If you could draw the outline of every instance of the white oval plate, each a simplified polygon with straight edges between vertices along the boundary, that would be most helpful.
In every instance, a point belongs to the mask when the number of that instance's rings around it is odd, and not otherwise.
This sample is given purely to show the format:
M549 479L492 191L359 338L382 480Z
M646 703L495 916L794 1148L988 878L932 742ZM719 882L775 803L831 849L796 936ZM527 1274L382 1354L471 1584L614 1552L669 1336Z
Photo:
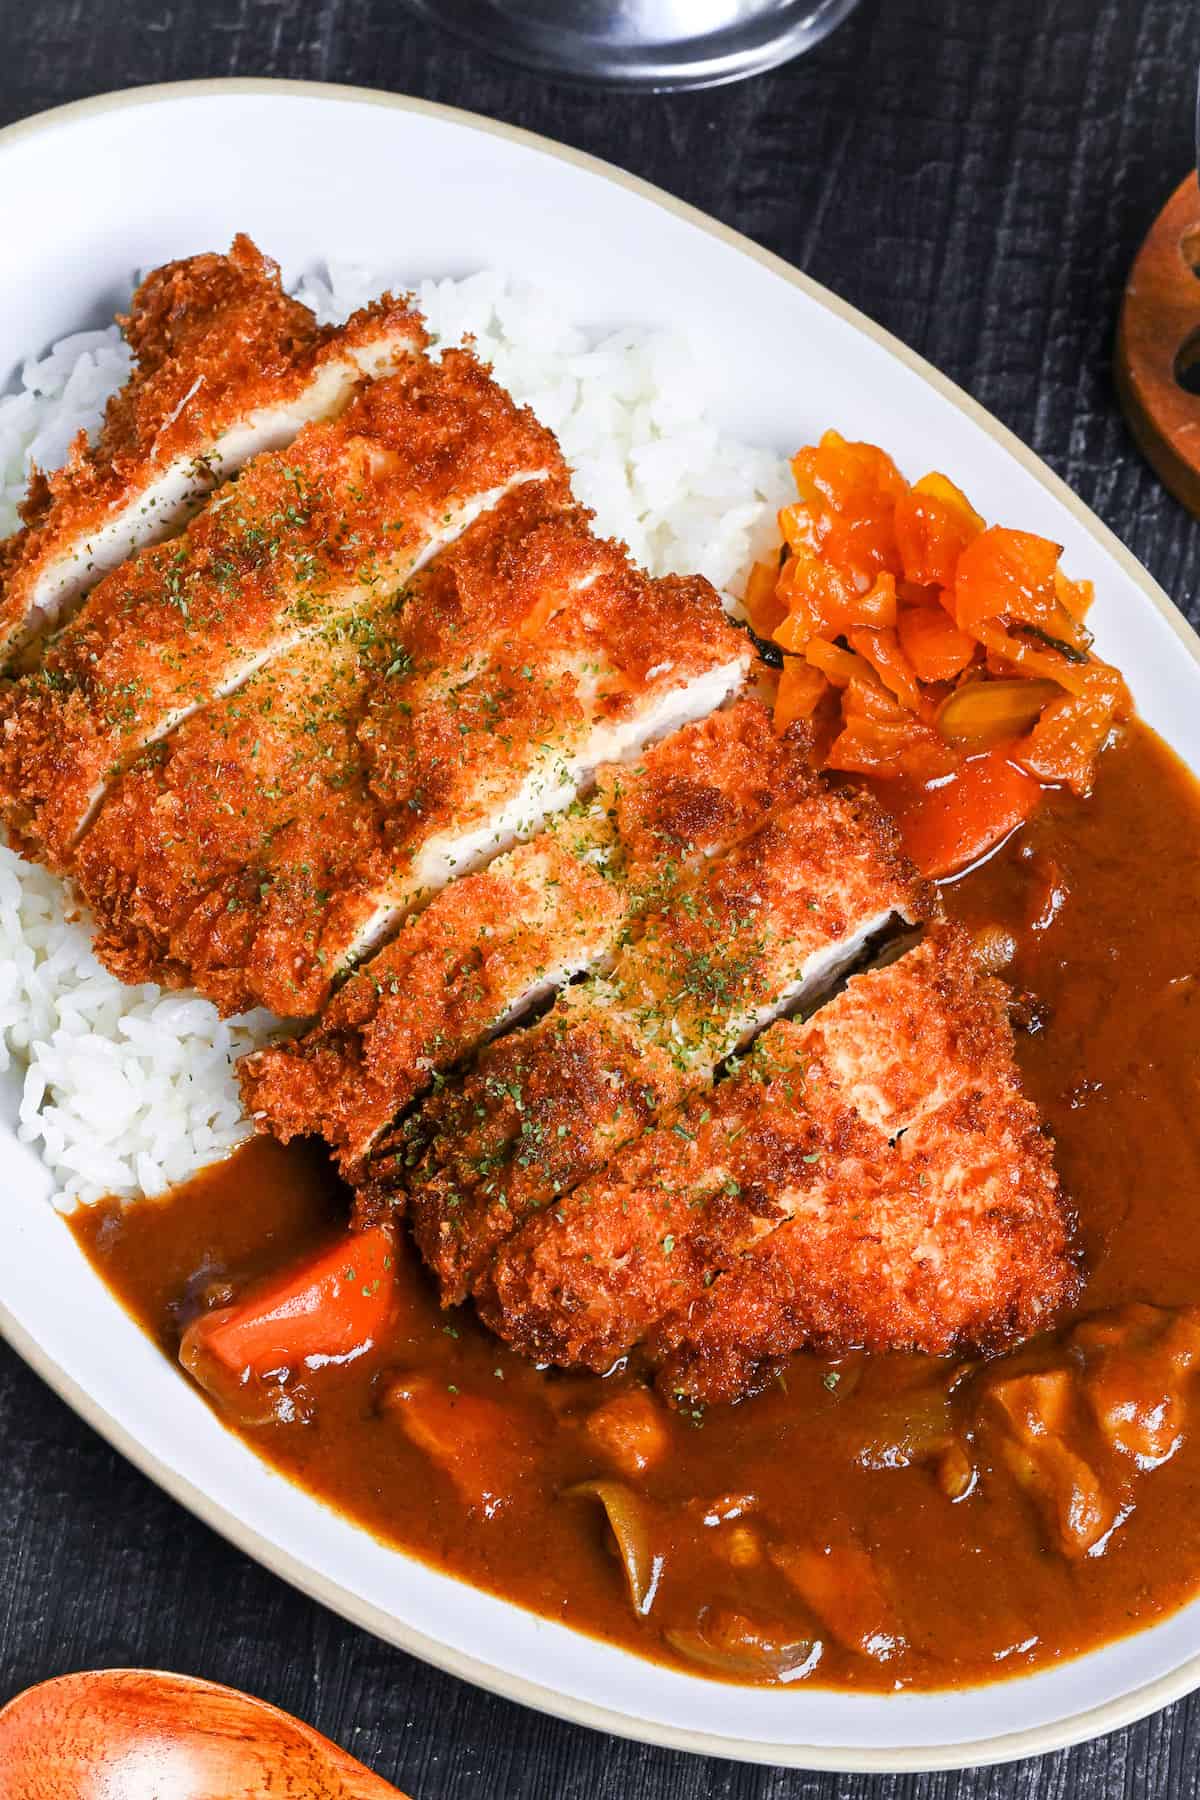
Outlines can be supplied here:
M1136 561L1037 459L960 392L875 327L777 259L643 183L574 153L458 112L365 91L289 83L230 81L145 89L70 106L0 133L0 233L7 269L0 296L0 387L24 356L83 324L109 319L134 270L250 233L295 276L321 256L359 260L404 279L496 267L559 288L572 317L586 326L683 325L712 361L715 413L726 428L787 451L829 426L885 444L912 475L934 464L949 469L989 516L1013 520L1064 543L1068 570L1095 580L1098 647L1129 675L1142 714L1200 771L1200 643ZM457 1675L569 1719L649 1741L733 1758L852 1771L968 1766L1049 1750L1128 1723L1200 1684L1200 1602L1151 1629L1062 1667L962 1692L893 1696L739 1689L657 1667L474 1590L378 1543L270 1471L216 1419L113 1301L46 1200L46 1173L0 1124L0 1188L6 1200L0 1268L0 1327L14 1347L89 1422L181 1502L275 1572L362 1626Z

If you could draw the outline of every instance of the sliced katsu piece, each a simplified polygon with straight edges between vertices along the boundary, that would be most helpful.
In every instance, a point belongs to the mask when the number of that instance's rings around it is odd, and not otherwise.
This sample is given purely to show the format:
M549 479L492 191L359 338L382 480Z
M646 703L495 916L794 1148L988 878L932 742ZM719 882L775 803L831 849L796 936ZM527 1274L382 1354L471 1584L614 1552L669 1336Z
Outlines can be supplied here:
M61 471L48 476L35 472L22 513L24 528L0 548L0 667L46 625L53 625L79 595L138 548L168 536L212 488L260 452L285 447L307 421L336 416L362 377L391 373L425 346L425 333L409 306L386 297L338 327L319 328L310 310L283 293L277 266L239 234L228 255L205 254L165 265L148 276L135 293L122 325L136 360L132 377L108 404L102 429L94 446L80 432Z
M298 1135L321 1135L335 1147L344 1173L353 1177L380 1131L441 1071L465 1056L477 1042L532 1007L546 993L609 952L626 916L622 889L588 853L604 854L604 843L589 843L579 854L566 820L443 890L425 910L411 917L395 939L335 993L315 1029L298 1041L272 1046L245 1059L238 1070L246 1109L260 1127L285 1142Z
M498 1246L529 1213L557 1201L694 1087L707 1085L719 1065L777 1012L824 990L878 931L897 918L916 923L935 901L900 854L891 822L870 797L832 788L810 775L806 792L776 810L760 828L677 884L606 973L568 990L537 1024L488 1048L461 1084L436 1093L408 1122L396 1146L394 1174L407 1174L408 1208L416 1239L449 1304L464 1298ZM390 1178L385 1144L375 1161L381 1183Z
M75 851L74 881L95 916L97 954L127 981L193 982L227 1011L261 1003L288 1017L318 1011L386 886L391 866L384 809L369 787L367 764L358 733L373 682L404 689L416 647L439 661L487 640L506 593L500 577L507 546L555 511L572 508L565 475L556 473L541 481L524 481L475 521L443 555L395 590L381 583L356 608L264 664L232 693L203 707L142 756L114 784Z
M417 904L571 799L587 773L594 739L602 749L613 740L605 700L613 693L631 744L655 729L666 706L708 708L706 673L716 664L741 675L746 643L679 583L654 606L657 585L641 577L638 593L683 648L648 672L639 636L620 611L604 616L596 594L626 562L620 551L591 537L583 511L567 503L565 481L524 482L394 599L365 603L352 617L266 665L233 694L204 708L119 782L77 851L75 879L98 919L97 952L125 979L189 980L229 1011L259 1001L290 1017L312 1013L326 1001L331 981ZM447 780L431 758L426 789L401 795L374 780L380 718L403 720L420 708L438 743L447 742L462 709L461 693L430 672L506 664L519 645L523 692L543 689L549 664L556 695L568 693L560 666L578 649L586 618L587 679L601 691L521 736L519 718L508 716L501 741L466 746L460 756L471 780ZM553 744L572 777L514 815L510 805Z
M334 995L316 1027L300 1039L272 1046L243 1060L239 1072L246 1108L260 1126L285 1141L296 1135L318 1134L335 1147L344 1173L353 1180L379 1134L443 1071L578 972L611 956L636 914L660 896L696 858L726 847L750 830L804 777L802 755L774 734L767 710L748 697L669 736L633 764L602 770L593 797L577 804L538 837L449 886Z
M589 786L602 763L627 760L658 736L714 710L743 685L752 657L749 639L728 623L713 587L700 577L652 579L632 563L622 545L595 538L577 515L550 519L513 548L503 580L525 603L510 610L517 623L491 644L488 655L431 661L418 655L413 679L402 688L374 688L360 734L369 759L371 784L393 820L394 873L379 914L393 917L535 828Z
M0 710L0 794L14 842L58 867L69 866L74 843L94 812L107 782L200 707L234 690L267 661L392 591L513 486L533 480L566 483L558 446L526 410L519 409L468 353L452 351L437 365L415 357L397 374L364 386L336 421L307 425L288 449L260 456L215 496L179 539L144 551L102 580L32 673L13 685Z
M731 1401L760 1389L796 1348L947 1351L966 1346L992 1349L1043 1328L1078 1289L1070 1225L1036 1109L1021 1093L1003 985L976 972L969 936L955 924L931 927L918 947L889 965L857 976L808 1022L779 1021L764 1033L737 1071L708 1094L698 1095L502 1247L478 1291L479 1311L490 1326L536 1360L601 1370L640 1344L669 1397L690 1402Z

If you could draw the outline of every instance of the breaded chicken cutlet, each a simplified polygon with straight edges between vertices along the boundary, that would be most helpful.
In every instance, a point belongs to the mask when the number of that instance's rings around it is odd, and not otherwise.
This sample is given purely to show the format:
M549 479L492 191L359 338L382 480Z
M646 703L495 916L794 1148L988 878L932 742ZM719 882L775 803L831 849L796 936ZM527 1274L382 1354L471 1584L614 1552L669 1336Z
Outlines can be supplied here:
M189 981L230 1011L258 1001L293 1017L318 1010L337 975L439 889L530 833L590 783L600 762L626 754L739 685L749 659L746 641L723 620L715 594L702 582L652 581L632 567L621 547L597 539L555 481L525 482L393 597L361 602L348 619L267 663L234 693L203 708L117 785L75 854L76 881L98 920L97 949L124 978Z
M603 964L618 947L636 915L661 901L698 860L728 848L756 827L808 774L802 753L775 735L767 709L757 699L746 698L668 736L634 763L601 769L596 791L538 837L448 886L333 996L315 1028L301 1038L264 1049L242 1061L239 1071L247 1111L280 1138L317 1133L334 1146L344 1173L354 1179L376 1138L434 1078L581 970Z
M12 840L57 868L69 869L74 847L111 782L140 754L194 714L238 688L259 668L394 591L514 486L531 481L566 481L556 443L464 352L449 352L440 365L413 357L401 372L364 386L337 420L306 426L287 450L257 456L236 482L219 491L179 538L141 553L104 578L32 671L13 685L0 706L0 803Z
M734 1076L690 1101L505 1243L477 1285L478 1308L490 1327L538 1361L603 1370L639 1346L669 1398L691 1402L733 1401L760 1388L794 1350L907 1349L939 1354L963 1347L996 1348L1044 1327L1078 1287L1068 1219L1036 1110L1021 1093L1002 984L977 973L967 933L943 923L892 964L852 977L845 990L805 1022L782 1020L766 1031Z
M901 856L891 822L870 797L839 790L810 775L748 836L684 876L643 915L610 970L568 990L538 1023L490 1045L460 1081L433 1095L373 1157L368 1195L395 1185L446 1304L463 1300L499 1245L531 1212L556 1202L692 1089L709 1083L717 1067L784 1007L810 1001L829 987L875 934L894 921L916 922L929 914L934 899Z
M307 422L339 413L359 380L392 372L425 345L424 329L408 307L387 297L355 314L344 326L319 328L310 310L282 292L278 267L240 235L227 255L203 254L156 269L138 288L122 326L135 358L134 375L109 403L96 444L79 434L62 469L48 476L36 471L22 513L24 528L0 547L0 668L46 626L53 625L81 593L138 549L170 535L211 489L260 452L284 447Z

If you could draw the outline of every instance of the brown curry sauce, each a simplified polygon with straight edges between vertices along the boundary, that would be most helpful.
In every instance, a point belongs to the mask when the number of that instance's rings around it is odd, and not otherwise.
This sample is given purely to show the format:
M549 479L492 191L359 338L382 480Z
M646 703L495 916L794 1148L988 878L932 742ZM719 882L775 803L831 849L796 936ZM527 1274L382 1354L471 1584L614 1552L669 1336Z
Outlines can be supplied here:
M483 1331L468 1310L441 1315L414 1252L401 1269L399 1317L389 1339L349 1366L322 1370L296 1396L298 1419L236 1430L274 1467L388 1542L521 1605L659 1660L734 1678L768 1680L805 1668L814 1682L861 1689L955 1686L1043 1665L1151 1623L1200 1589L1200 1416L1188 1418L1192 1358L1200 1375L1200 1314L1138 1314L1135 1304L1191 1309L1200 1298L1200 907L1200 787L1153 733L1135 723L1101 759L1092 797L1051 792L1038 815L990 859L946 890L948 906L995 946L1007 932L1016 951L1002 971L1020 995L1018 1049L1028 1090L1056 1139L1059 1174L1078 1215L1087 1278L1078 1316L1113 1308L1112 1347L1071 1337L1072 1325L989 1364L907 1357L794 1358L780 1382L758 1398L691 1418L654 1403L649 1425L662 1453L640 1474L606 1426L618 1395L643 1392L635 1371L600 1378L535 1370ZM176 1356L181 1329L224 1280L238 1288L329 1240L346 1219L347 1197L316 1150L258 1140L159 1203L82 1209L70 1223L92 1264L167 1355ZM1067 1412L1050 1435L1057 1462L1021 1440L994 1389L1014 1374L1054 1369ZM566 1491L589 1480L615 1483L643 1565L636 1610L598 1498ZM395 1391L417 1399L426 1425L402 1428ZM1078 1524L1093 1477L1091 1532ZM1139 1428L1140 1465L1120 1431Z

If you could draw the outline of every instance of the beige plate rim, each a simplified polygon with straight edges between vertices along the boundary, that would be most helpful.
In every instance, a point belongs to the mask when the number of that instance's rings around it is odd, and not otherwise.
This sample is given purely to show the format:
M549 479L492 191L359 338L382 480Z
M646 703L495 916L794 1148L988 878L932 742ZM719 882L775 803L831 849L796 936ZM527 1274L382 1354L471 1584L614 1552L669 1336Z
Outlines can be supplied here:
M482 1661L457 1653L323 1577L251 1528L165 1464L61 1370L1 1304L0 1332L16 1352L79 1416L167 1493L249 1556L345 1619L458 1678L534 1709L610 1734L696 1754L770 1765L849 1773L902 1773L990 1765L1063 1749L1136 1722L1200 1687L1200 1654L1171 1672L1112 1701L1037 1728L953 1744L867 1749L740 1739L669 1726L570 1698ZM150 85L109 93L50 109L0 130L0 153L16 142L92 116L175 99L239 95L280 96L355 102L406 111L519 143L625 188L762 265L900 360L991 436L1070 511L1078 523L1113 556L1173 629L1185 650L1200 664L1200 637L1131 552L1041 459L963 390L872 320L771 252L661 189L612 165L532 132L438 103L353 85L264 78L217 78Z

